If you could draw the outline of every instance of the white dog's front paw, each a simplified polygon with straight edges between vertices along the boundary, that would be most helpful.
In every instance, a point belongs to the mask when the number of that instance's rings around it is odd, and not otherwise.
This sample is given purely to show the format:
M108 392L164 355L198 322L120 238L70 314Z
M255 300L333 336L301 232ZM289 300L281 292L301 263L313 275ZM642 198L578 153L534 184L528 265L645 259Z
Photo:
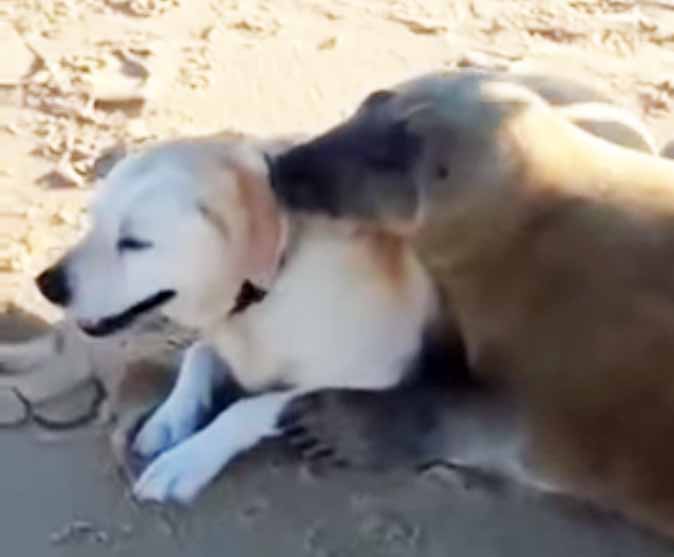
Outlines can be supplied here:
M132 448L135 453L144 458L151 458L175 446L190 436L198 428L204 411L199 404L194 401L179 401L168 398L154 413L141 428L134 441Z
M208 447L204 447L201 438L193 438L161 455L145 470L134 486L133 493L136 498L143 501L153 501L164 503L171 501L182 503L190 503L200 492L218 473L226 463L227 459L223 460L210 453Z

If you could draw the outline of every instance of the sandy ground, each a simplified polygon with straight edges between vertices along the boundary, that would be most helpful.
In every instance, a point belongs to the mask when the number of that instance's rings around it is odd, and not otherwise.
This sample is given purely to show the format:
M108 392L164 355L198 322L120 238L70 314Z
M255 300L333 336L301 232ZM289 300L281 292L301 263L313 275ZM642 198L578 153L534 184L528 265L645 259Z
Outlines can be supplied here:
M2 0L0 8L0 312L12 306L48 322L59 316L37 296L30 279L78 235L85 223L83 208L89 195L94 160L104 148L168 137L230 129L262 134L319 131L347 114L368 91L428 70L465 64L550 70L577 77L601 88L645 119L661 143L674 133L674 5L670 0L634 2L627 0L418 0ZM398 473L376 476L350 471L308 471L279 447L264 449L236 464L191 510L139 508L128 499L125 485L112 466L105 428L93 427L58 438L28 427L1 431L0 552L3 556L94 555L201 555L375 556L666 555L674 550L614 520L509 489L504 492L470 484L447 473L420 476ZM0 318L0 339L15 338L32 329L15 311Z

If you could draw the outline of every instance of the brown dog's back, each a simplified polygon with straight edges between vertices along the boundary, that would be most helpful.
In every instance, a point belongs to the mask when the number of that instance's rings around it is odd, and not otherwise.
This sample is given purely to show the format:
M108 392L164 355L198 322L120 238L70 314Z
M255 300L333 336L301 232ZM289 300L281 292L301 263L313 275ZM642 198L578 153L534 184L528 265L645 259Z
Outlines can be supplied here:
M607 145L544 113L527 115L512 129L526 160L518 185L502 187L500 209L474 217L458 237L448 224L444 238L455 237L465 258L450 261L444 281L451 292L472 367L484 376L505 382L524 403L527 428L532 436L528 454L532 468L573 491L612 506L616 506L674 535L674 484L671 480L674 452L667 442L674 433L674 279L670 267L674 257L674 163ZM489 240L479 228L487 226L500 232Z
M336 171L312 190L303 190L288 204L350 216L386 223L401 198L389 190L416 187L424 204L413 241L435 278L442 284L471 368L480 379L502 388L522 405L525 465L537 479L614 508L674 536L674 485L670 480L674 451L665 446L674 430L674 280L670 268L674 253L674 162L613 146L580 130L534 94L500 76L457 74L414 81L370 101L350 120L295 152L290 164L310 177L314 160L328 163ZM378 157L376 165L341 148L365 134L375 136L394 152L398 147L409 156L399 168ZM342 194L355 188L352 178L357 175L370 203L357 205Z

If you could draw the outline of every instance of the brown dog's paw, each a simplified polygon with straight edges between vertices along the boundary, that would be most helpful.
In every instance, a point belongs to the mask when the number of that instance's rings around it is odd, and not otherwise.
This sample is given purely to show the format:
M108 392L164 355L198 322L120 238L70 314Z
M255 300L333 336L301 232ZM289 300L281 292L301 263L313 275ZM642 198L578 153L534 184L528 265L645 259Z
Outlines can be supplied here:
M279 427L292 445L299 449L304 458L311 460L323 460L338 465L380 470L419 465L431 458L440 457L440 453L434 455L432 438L436 432L437 425L427 396L417 396L414 391L406 392L395 390L384 392L334 389L309 393L290 402L279 421Z

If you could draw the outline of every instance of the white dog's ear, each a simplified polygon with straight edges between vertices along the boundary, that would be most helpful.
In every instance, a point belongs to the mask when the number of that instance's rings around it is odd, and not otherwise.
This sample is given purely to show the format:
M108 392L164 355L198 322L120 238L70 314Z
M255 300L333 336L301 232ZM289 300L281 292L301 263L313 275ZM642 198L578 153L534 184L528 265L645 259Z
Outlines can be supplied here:
M225 158L225 165L220 172L221 187L209 187L203 192L200 207L202 212L231 243L232 257L241 280L248 280L258 287L266 289L270 287L276 275L287 242L288 226L287 217L278 204L270 186L268 169L263 159L253 158L249 160L245 156Z
M288 240L288 218L278 203L271 188L268 170L265 165L263 171L253 170L242 164L235 167L240 205L244 211L246 224L245 229L246 240L245 245L247 255L246 268L246 276L255 285L265 289L270 287L277 273Z

